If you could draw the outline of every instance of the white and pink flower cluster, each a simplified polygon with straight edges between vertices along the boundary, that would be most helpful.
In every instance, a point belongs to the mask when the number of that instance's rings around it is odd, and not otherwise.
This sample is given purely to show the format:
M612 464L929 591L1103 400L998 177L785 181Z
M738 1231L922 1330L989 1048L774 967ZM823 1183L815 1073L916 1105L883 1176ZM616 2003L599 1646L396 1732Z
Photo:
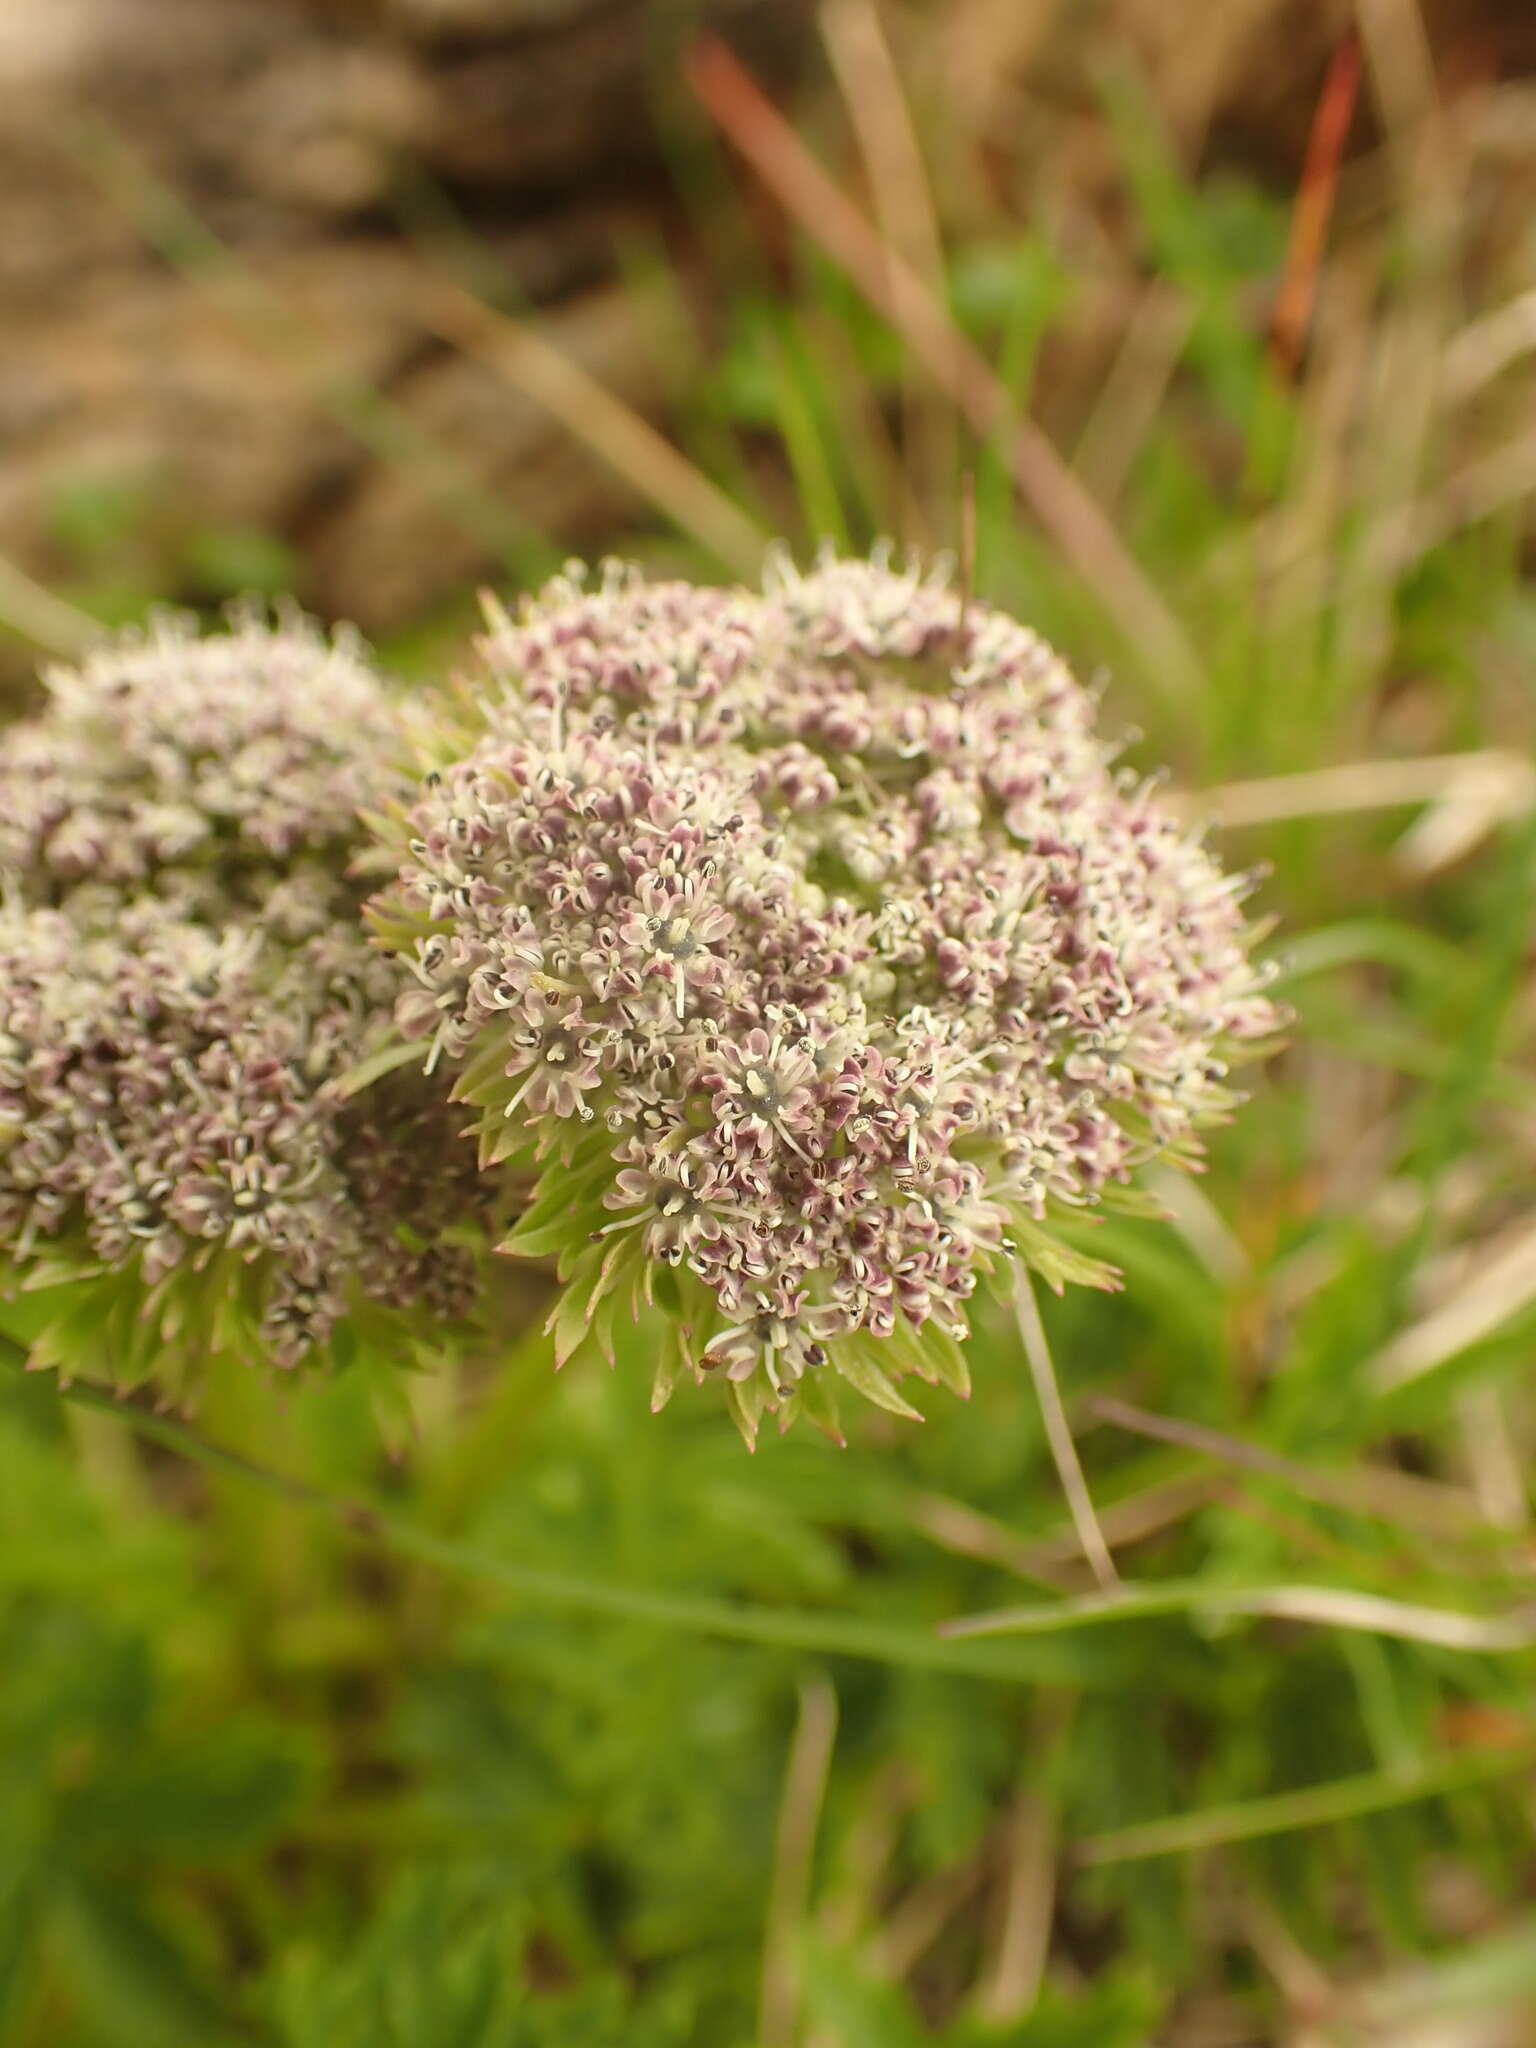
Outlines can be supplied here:
M39 1352L70 1363L64 1331L78 1335L81 1367L184 1392L220 1350L291 1366L328 1342L342 1320L417 1305L430 1317L462 1313L474 1294L475 1266L462 1238L490 1192L441 1092L416 1074L393 1074L354 1097L347 1077L387 1039L397 972L369 946L360 916L363 887L346 873L362 837L356 810L387 791L399 738L387 695L357 648L289 616L274 627L251 615L208 639L171 620L52 672L43 713L0 733L0 1261L57 1314Z
M1034 632L930 575L876 561L773 566L762 594L647 581L623 566L559 579L512 618L498 612L402 836L400 882L377 906L378 928L412 970L397 1020L477 1114L483 1160L521 1166L537 1180L512 1249L561 1253L568 1286L555 1322L561 1351L610 1342L614 1314L661 1284L670 1314L656 1402L684 1372L722 1374L747 1437L767 1412L786 1425L802 1409L833 1430L837 1381L898 1410L907 1371L963 1387L966 1298L1010 1254L1052 1266L1050 1220L1111 1195L1153 1154L1191 1155L1196 1127L1226 1111L1231 1051L1272 1032L1277 1018L1245 943L1242 878L1226 877L1094 732L1095 702Z

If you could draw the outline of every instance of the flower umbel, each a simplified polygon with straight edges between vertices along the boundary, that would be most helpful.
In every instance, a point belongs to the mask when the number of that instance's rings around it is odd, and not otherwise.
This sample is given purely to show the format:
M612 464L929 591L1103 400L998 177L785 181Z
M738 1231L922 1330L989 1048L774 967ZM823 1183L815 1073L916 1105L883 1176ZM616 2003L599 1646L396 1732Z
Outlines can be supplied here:
M356 811L376 796L395 728L386 697L357 640L343 634L330 641L298 613L284 613L275 628L253 612L236 614L228 631L198 639L192 621L170 614L89 654L78 667L56 664L44 673L49 700L42 716L6 728L0 748L0 870L17 878L28 898L53 900L85 881L127 888L175 875L184 889L196 878L247 905L306 861L326 862L335 881L357 839Z
M1277 1023L1245 944L1241 880L1226 877L1094 732L1094 701L1034 633L927 574L875 562L824 561L806 576L777 561L761 594L646 581L613 565L594 584L568 573L512 618L494 613L454 736L401 828L401 879L376 908L379 928L415 972L398 1024L454 1070L456 1096L476 1107L484 1162L512 1161L541 1177L508 1250L561 1257L567 1287L554 1321L561 1357L589 1339L608 1350L615 1311L661 1290L671 1337L654 1389L659 1406L682 1373L722 1376L749 1441L765 1412L787 1425L802 1408L835 1432L837 1380L891 1409L913 1413L895 1382L910 1371L964 1390L967 1298L1013 1255L1052 1279L1114 1280L1051 1233L1052 1219L1123 1195L1137 1166L1159 1152L1192 1159L1197 1127L1228 1110L1227 1060Z
M354 1095L348 1077L387 1042L399 976L366 942L359 885L345 871L360 838L356 809L390 790L396 722L383 688L352 642L326 640L303 620L239 618L230 632L200 640L176 622L98 651L79 669L54 669L45 712L0 734L0 1252L22 1285L60 1307L33 1343L36 1360L74 1366L77 1339L94 1367L183 1396L223 1350L289 1367L369 1328L396 1345L398 1311L417 1309L424 1333L470 1306L476 1277L470 1236L493 1195L438 1088L400 1071Z

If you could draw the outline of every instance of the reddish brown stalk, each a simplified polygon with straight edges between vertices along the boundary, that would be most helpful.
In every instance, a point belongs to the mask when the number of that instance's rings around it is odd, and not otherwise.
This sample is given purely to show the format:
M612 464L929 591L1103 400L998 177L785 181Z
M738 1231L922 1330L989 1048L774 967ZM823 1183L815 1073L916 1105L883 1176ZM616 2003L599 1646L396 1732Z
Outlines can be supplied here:
M1355 111L1361 76L1361 46L1353 30L1341 40L1331 60L1314 115L1290 227L1284 272L1271 319L1270 352L1276 370L1287 379L1294 377L1311 320L1327 233L1335 202L1342 154Z

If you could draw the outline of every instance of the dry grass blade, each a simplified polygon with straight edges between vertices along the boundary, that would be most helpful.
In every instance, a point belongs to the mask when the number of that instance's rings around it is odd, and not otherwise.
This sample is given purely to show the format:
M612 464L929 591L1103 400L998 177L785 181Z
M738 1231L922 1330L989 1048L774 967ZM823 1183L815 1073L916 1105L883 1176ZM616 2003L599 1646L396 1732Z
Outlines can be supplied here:
M1354 1463L1347 1474L1329 1474L1254 1444L1182 1419L1152 1414L1106 1396L1090 1403L1095 1418L1145 1438L1183 1448L1255 1475L1274 1479L1305 1497L1326 1505L1421 1531L1463 1536L1482 1527L1483 1519L1474 1500L1451 1487L1406 1473Z
M1329 1978L1302 1946L1275 1907L1256 1888L1245 1892L1239 1907L1239 1921L1255 1953L1281 1989L1291 2012L1320 2016L1337 2007L1337 1994ZM1294 2043L1291 2048L1303 2048L1303 2043Z
M1356 12L1380 112L1392 144L1411 153L1414 130L1436 112L1437 92L1433 57L1419 0L1356 0Z
M1253 1589L1227 1600L1217 1597L1211 1601L1208 1612L1293 1620L1365 1634L1374 1634L1468 1652L1502 1652L1526 1650L1536 1643L1536 1611L1528 1608L1502 1615L1484 1616L1408 1602L1347 1588L1300 1585Z
M1043 1325L1027 1270L1021 1262L1014 1296L1017 1318L1050 1449L1065 1494L1082 1550L1101 1588L1114 1587L1119 1579L1093 1506L1063 1406Z
M1504 1928L1463 1939L1438 1956L1406 1964L1348 1989L1347 2012L1355 2031L1349 2038L1392 2043L1390 2048L1529 2048L1536 2018L1536 1921L1525 1911Z
M1056 1896L1059 1834L1056 1807L1042 1784L1048 1760L1070 1722L1074 1702L1068 1699L1039 1702L1024 1778L1005 1817L999 1846L1003 1868L999 1915L988 1955L971 1999L972 2012L983 2027L1001 2028L1021 2022L1035 2006L1045 1975Z
M986 1878L985 1856L979 1851L968 1858L948 1864L915 1885L885 1911L878 1932L865 1946L869 1968L892 1981L906 1978L947 1927L961 1912L971 1908ZM827 2048L846 2048L847 2036L839 2034Z
M1027 1542L1004 1523L942 1496L921 1493L910 1500L906 1509L913 1527L945 1550L996 1565L1024 1579L1065 1593L1081 1585L1082 1549L1074 1527ZM1111 1553L1158 1536L1219 1495L1221 1481L1215 1475L1195 1474L1146 1487L1097 1511L1098 1523Z
M792 2048L797 2038L799 1996L796 1955L800 1930L805 1918L817 1828L830 1767L838 1714L836 1693L828 1678L819 1674L801 1683L799 1709L786 1772L777 1832L763 1951L758 2038L763 2048Z
M1433 492L1383 515L1367 536L1365 546L1384 573L1401 574L1457 534L1515 507L1528 507L1536 492L1536 434L1526 433L1497 446L1453 471Z
M525 323L488 306L457 286L439 281L419 309L424 325L532 398L684 532L742 576L757 579L768 539L748 516L631 407Z
M1501 1653L1527 1650L1536 1644L1536 1607L1524 1607L1502 1614L1484 1615L1408 1602L1358 1589L1301 1583L1229 1587L1201 1582L1159 1581L1116 1586L1053 1603L1040 1603L960 1617L940 1625L940 1635L948 1640L1010 1634L1048 1634L1071 1628L1175 1617L1220 1621L1246 1618L1287 1620L1472 1653Z
M1536 288L1524 291L1499 308L1467 325L1448 345L1441 366L1442 393L1448 400L1466 401L1522 356L1536 349Z
M827 0L821 11L822 35L863 157L869 190L883 239L941 301L945 287L944 250L921 150L876 0ZM904 508L912 539L920 539L924 481L940 498L951 485L958 460L953 418L946 410L925 407L909 373L903 394Z
M942 286L944 257L937 217L923 165L923 157L875 0L825 0L821 15L822 32L864 157L875 203L887 242L934 290Z
M908 347L980 437L1009 436L1012 472L1021 494L1063 555L1096 592L1130 641L1147 652L1149 667L1177 697L1186 698L1201 685L1201 664L1181 625L1074 473L1038 426L1018 418L1013 400L983 356L959 331L911 267L883 243L857 208L830 178L724 45L708 37L695 46L689 68L693 88L713 118L785 208L903 337Z
M1160 279L1148 284L1125 324L1124 334L1072 453L1076 472L1099 503L1111 508L1121 496L1148 435L1156 421L1195 324L1195 311L1188 297Z
M1421 815L1398 842L1393 855L1404 872L1422 879L1455 863L1474 850L1503 823L1521 819L1536 806L1536 765L1522 755L1495 752L1471 763Z
M1249 1269L1250 1261L1246 1249L1203 1188L1188 1173L1159 1163L1144 1175L1146 1189L1160 1202L1171 1224L1213 1279L1224 1286L1235 1285Z
M1356 0L1356 12L1375 101L1387 136L1387 155L1402 204L1415 224L1412 262L1398 290L1378 310L1365 408L1351 455L1354 507L1368 533L1364 545L1341 552L1337 590L1340 670L1362 687L1379 678L1392 646L1396 594L1403 564L1394 550L1377 545L1371 529L1379 523L1388 531L1426 490L1439 396L1440 362L1457 295L1454 254L1462 220L1460 191L1468 166L1439 110L1433 61L1417 0Z
M80 655L103 636L103 629L95 619L53 594L8 560L0 559L0 623L49 653L66 657Z
M1484 1384L1466 1388L1457 1401L1457 1420L1470 1480L1485 1517L1494 1528L1516 1533L1525 1531L1531 1522L1524 1463L1500 1387Z
M943 68L949 88L950 127L956 136L989 135L1023 98L1019 83L1046 44L1062 6L1062 0L949 0L941 13L935 9L932 20L932 61Z
M1040 1545L1028 1543L1000 1521L976 1511L960 1501L933 1494L920 1494L911 1499L906 1509L912 1526L939 1546L953 1554L996 1565L1016 1575L1065 1592L1077 1582L1075 1571L1063 1569L1066 1560L1057 1555L1044 1556ZM1075 1545L1070 1556L1075 1565L1078 1554Z
M1531 1225L1436 1309L1396 1337L1373 1358L1368 1373L1378 1388L1389 1391L1406 1385L1486 1339L1536 1301L1536 1224Z
M1527 513L1536 499L1536 433L1513 434L1418 492L1408 494L1372 516L1359 544L1361 559L1372 578L1389 583L1401 577L1434 551L1469 529L1509 513ZM1321 606L1338 537L1334 525L1344 465L1338 451L1349 428L1350 383L1361 375L1362 364L1346 350L1337 382L1339 400L1319 444L1334 446L1312 491L1269 517L1267 550L1274 575L1285 578L1289 609L1298 614L1315 613Z
M1501 823L1521 818L1536 807L1536 764L1512 750L1493 748L1458 754L1355 763L1225 785L1184 800L1184 810L1219 828L1242 828L1299 818L1428 804L1429 808L1399 844L1396 858L1407 872L1424 877L1462 857Z
M1528 1772L1536 1756L1529 1739L1501 1748L1439 1755L1413 1769L1372 1772L1250 1799L1215 1809L1190 1811L1131 1825L1080 1840L1073 1849L1074 1861L1090 1867L1198 1852L1231 1843L1262 1839L1387 1811Z
M817 1913L817 1934L834 1945L851 1944L866 1927L882 1919L882 1901L889 1895L891 1870L904 1826L917 1795L907 1762L890 1759L862 1785L845 1817L827 1876L821 1887Z
M1055 1885L1057 1835L1053 1811L1041 1794L1026 1790L1019 1793L1010 1816L1007 1838L1007 1868L1002 1926L996 1954L975 1999L975 2011L984 2024L999 2026L1017 2022L1030 2012L1039 1995L1049 1944Z

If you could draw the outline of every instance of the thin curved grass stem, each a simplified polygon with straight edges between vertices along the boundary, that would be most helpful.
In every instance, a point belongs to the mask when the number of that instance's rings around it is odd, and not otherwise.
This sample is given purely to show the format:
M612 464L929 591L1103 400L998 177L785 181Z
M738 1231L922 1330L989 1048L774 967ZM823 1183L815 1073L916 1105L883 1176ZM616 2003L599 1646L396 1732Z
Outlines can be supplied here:
M832 1758L838 1718L838 1695L825 1673L806 1676L800 1684L798 1715L788 1761L779 1816L764 1943L758 2033L759 2048L793 2048L799 2036L799 1954L810 1889L816 1839Z
M1065 1412L1045 1331L1026 1267L1020 1261L1015 1296L1017 1318L1051 1453L1082 1549L1100 1587L1108 1589L1119 1584L1119 1577L1096 1515Z

